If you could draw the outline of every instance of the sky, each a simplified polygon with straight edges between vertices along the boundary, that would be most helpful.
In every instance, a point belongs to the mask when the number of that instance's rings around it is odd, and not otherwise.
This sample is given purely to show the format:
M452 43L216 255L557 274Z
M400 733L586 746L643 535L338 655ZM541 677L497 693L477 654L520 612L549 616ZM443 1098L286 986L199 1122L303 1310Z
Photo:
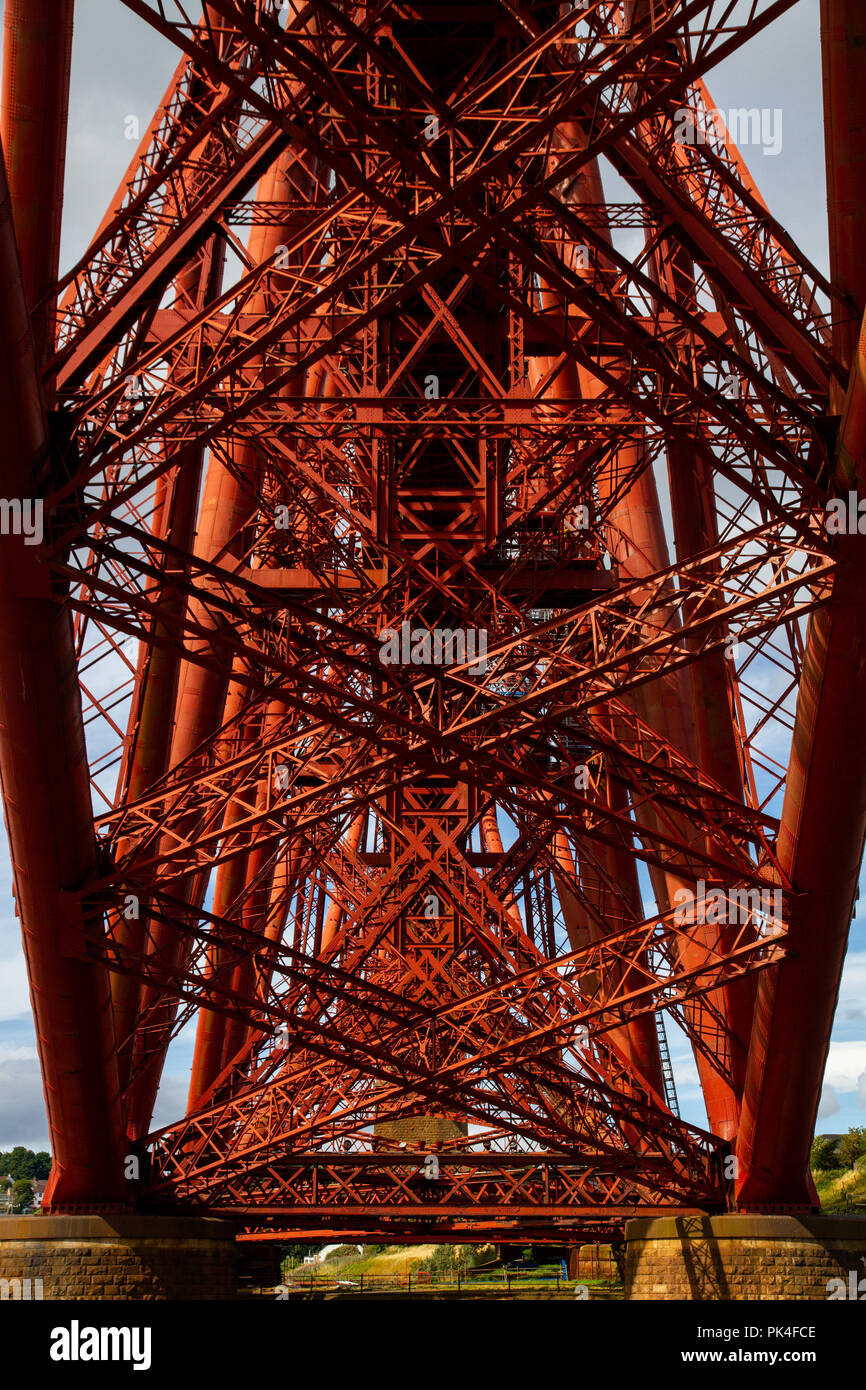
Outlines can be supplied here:
M68 140L61 267L65 271L86 248L135 151L136 142L128 138L133 116L144 131L177 63L177 51L117 0L77 0ZM751 171L770 209L818 268L827 272L827 230L821 94L818 0L799 0L792 10L706 77L716 108L760 107L781 113L781 148L774 154L760 147L743 150ZM5 841L0 846L0 1151L18 1143L36 1149L48 1148L47 1126L18 924L13 911L10 870ZM862 893L852 930L826 1072L817 1131L832 1134L866 1123L866 895ZM172 1046L154 1123L168 1123L184 1111L192 1040L189 1030ZM683 1118L700 1125L707 1124L690 1047L685 1036L669 1026L668 1035ZM603 171L607 196L619 197L609 171Z

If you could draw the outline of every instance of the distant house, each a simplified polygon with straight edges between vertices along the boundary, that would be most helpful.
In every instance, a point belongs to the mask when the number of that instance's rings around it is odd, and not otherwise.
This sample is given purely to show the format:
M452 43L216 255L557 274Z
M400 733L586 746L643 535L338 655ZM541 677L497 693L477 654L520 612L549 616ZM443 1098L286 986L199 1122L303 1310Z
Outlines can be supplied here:
M13 1198L13 1190L15 1179L7 1175L0 1175L0 1214L12 1214ZM47 1184L45 1180L37 1179L30 1179L31 1188L33 1195L30 1209L37 1212L41 1207Z

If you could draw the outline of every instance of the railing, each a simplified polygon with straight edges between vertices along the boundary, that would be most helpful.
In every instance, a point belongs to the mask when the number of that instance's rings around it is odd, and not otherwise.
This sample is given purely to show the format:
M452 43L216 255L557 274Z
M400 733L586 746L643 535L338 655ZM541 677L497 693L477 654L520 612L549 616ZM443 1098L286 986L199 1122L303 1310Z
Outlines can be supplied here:
M287 1297L293 1294L310 1296L341 1292L357 1294L403 1293L410 1294L431 1291L453 1292L458 1296L475 1292L503 1292L533 1291L572 1295L577 1298L598 1295L614 1296L621 1287L615 1273L588 1280L564 1278L561 1273L541 1270L488 1270L465 1269L456 1266L442 1270L410 1270L388 1274L333 1274L322 1271L292 1270L285 1276L283 1285L276 1291L278 1297Z

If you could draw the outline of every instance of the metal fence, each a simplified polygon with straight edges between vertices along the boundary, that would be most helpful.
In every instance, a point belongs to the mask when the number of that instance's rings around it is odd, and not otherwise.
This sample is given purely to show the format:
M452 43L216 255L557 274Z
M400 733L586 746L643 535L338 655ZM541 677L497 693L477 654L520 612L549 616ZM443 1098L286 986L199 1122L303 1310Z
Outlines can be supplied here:
M456 1267L434 1270L410 1270L388 1274L333 1274L322 1271L292 1270L285 1274L283 1288L289 1293L314 1295L334 1292L373 1293L409 1293L439 1290L461 1293L490 1291L531 1291L580 1294L582 1289L611 1293L620 1287L614 1274L594 1279L566 1279L561 1273L535 1270L477 1270Z

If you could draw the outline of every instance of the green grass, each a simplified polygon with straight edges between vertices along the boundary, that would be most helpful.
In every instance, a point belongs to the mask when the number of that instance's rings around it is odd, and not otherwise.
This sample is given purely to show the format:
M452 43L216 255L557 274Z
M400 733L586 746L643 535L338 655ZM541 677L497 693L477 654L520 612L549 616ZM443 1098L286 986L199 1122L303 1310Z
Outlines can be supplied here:
M860 1195L866 1202L866 1154L857 1159L853 1168L842 1168L823 1171L812 1171L822 1210L829 1213L849 1211L848 1198Z

